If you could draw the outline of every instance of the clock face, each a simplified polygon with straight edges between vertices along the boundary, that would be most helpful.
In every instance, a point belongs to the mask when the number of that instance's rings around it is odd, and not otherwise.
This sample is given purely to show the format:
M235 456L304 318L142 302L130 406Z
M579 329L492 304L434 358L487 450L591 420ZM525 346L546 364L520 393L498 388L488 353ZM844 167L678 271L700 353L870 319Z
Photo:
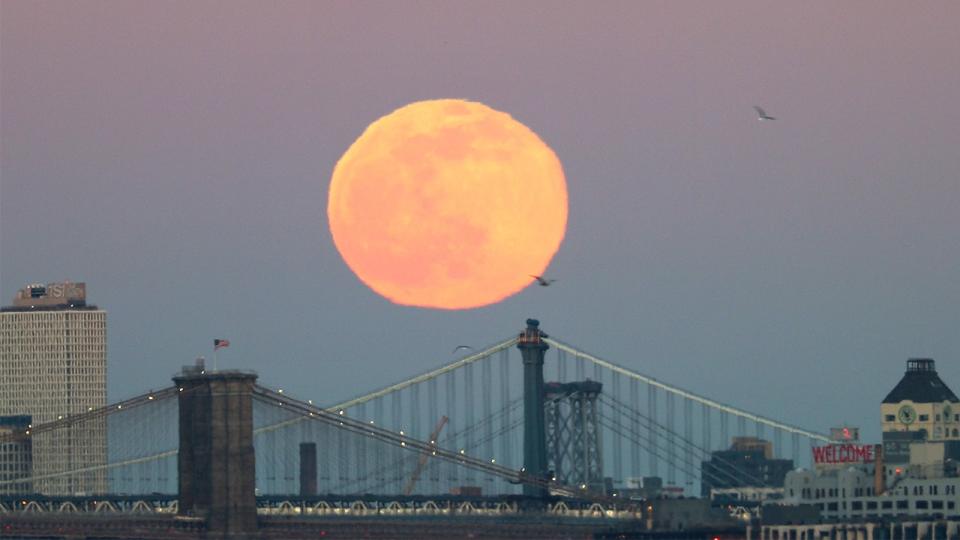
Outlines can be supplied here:
M904 424L910 424L914 422L916 418L916 413L912 406L904 405L899 409L898 413L898 417L900 421Z

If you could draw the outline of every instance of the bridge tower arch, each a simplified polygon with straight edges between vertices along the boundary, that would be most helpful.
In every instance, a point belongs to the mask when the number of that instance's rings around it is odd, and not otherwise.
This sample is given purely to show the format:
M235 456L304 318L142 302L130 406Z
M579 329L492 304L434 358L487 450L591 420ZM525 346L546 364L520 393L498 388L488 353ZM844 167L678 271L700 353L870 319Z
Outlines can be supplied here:
M179 491L178 514L206 518L207 538L240 539L257 537L254 448L253 443L253 389L257 376L251 373L236 371L205 371L200 366L186 369L173 379L179 390L179 443L178 462Z

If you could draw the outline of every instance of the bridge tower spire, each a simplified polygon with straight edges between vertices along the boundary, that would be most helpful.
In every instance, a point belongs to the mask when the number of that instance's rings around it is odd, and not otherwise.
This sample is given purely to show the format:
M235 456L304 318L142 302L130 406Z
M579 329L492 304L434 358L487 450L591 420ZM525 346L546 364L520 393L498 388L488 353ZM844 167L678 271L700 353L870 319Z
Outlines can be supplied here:
M206 518L207 538L234 539L257 538L253 433L253 387L257 377L254 373L235 371L205 371L199 366L184 368L183 372L173 378L179 389L179 434L178 471L179 481L178 514Z
M521 352L524 368L524 443L523 464L526 474L538 478L545 478L547 474L547 459L544 411L544 383L543 370L545 353L549 346L543 339L549 336L539 329L539 321L535 319L526 319L527 326L518 338L518 347ZM549 495L545 488L524 484L524 495L542 497Z

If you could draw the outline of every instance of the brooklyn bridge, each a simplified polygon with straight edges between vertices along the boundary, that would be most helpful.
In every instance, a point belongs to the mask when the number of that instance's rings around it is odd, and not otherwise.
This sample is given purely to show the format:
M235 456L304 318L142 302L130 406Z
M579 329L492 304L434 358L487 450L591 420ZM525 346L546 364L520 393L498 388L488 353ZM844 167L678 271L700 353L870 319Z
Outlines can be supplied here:
M729 483L748 474L732 466L701 466L714 450L728 447L732 436L755 436L772 441L775 454L802 464L812 444L828 440L827 436L702 396L593 355L547 335L532 318L520 333L434 369L341 403L314 403L259 384L255 372L209 370L199 362L173 377L173 385L97 409L0 436L0 445L35 444L57 440L68 445L89 429L106 431L106 459L101 462L75 462L63 470L0 482L0 537L51 538L426 538L592 538L605 535L636 537L676 528L656 501L617 487L655 476L687 495L698 494L700 482ZM708 529L686 531L688 537L744 536L748 522L731 519ZM763 485L763 478L750 478L751 485Z

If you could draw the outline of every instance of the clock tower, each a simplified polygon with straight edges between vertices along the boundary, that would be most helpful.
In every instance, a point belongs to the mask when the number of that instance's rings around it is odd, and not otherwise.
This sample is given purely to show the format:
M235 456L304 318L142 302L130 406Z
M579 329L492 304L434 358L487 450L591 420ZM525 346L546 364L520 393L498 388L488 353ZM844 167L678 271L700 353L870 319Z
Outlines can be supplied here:
M881 403L881 416L884 439L900 439L937 441L948 440L960 440L960 400L938 377L933 359L909 359L906 372L901 380Z

